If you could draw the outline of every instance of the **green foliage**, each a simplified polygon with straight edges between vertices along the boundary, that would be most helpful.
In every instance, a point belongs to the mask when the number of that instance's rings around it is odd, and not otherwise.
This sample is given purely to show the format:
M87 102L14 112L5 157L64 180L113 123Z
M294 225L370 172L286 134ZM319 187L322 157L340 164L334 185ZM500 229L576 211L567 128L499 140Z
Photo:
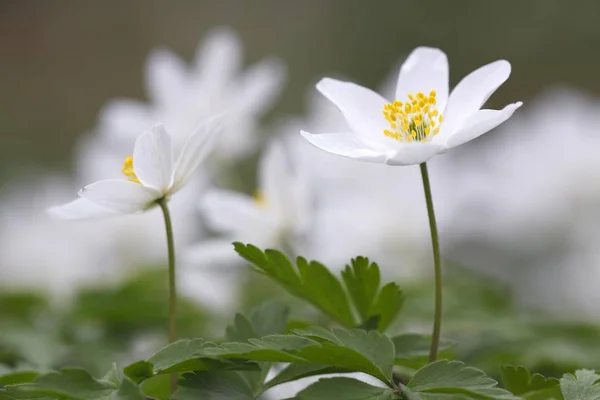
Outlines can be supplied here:
M391 324L401 310L404 300L402 293L395 283L389 283L380 288L380 274L377 264L369 262L368 258L360 257L352 260L351 264L342 272L342 279L346 287L323 265L315 261L308 261L301 257L296 258L296 267L279 251L268 249L263 252L251 244L234 243L235 251L255 267L257 271L276 281L290 293L310 303L342 325L349 328L358 326L362 328L383 331ZM354 315L353 308L345 291L349 294L359 318L358 322Z
M376 387L354 379L346 378L331 378L327 379L322 379L298 393L292 400L389 400L402 399L397 395L390 389Z
M350 261L352 265L347 265L345 269L342 273L342 276L354 305L361 319L363 324L375 317L377 320L376 329L382 332L386 330L390 323L394 320L404 304L404 298L401 291L395 283L388 283L380 289L380 273L379 268L376 263L370 263L368 258L362 257L358 257Z
M501 367L502 378L502 382L505 388L514 394L519 396L526 400L537 400L558 399L561 397L561 393L558 379L545 377L540 374L531 374L524 366L515 366L505 365Z
M256 398L253 389L244 378L235 372L229 371L195 371L197 372L184 374L184 378L178 382L179 388L172 398L175 400L195 400L199 399L208 400L252 400Z
M600 375L597 375L593 370L577 370L574 374L565 374L560 380L560 384L561 390L564 400L596 400L600 399L600 385L598 381L600 379Z
M434 362L425 366L416 373L406 386L407 396L408 400L418 400L437 399L447 394L451 398L481 399L498 400L517 400L518 398L507 391L498 387L496 381L489 377L482 371L472 367L467 366L463 363L458 361L449 361L444 360Z
M413 369L418 369L427 364L431 342L431 336L422 334L410 333L402 334L392 338L395 348L395 364L401 366ZM439 345L439 358L444 358L451 355L450 349L454 347L455 341L441 338Z

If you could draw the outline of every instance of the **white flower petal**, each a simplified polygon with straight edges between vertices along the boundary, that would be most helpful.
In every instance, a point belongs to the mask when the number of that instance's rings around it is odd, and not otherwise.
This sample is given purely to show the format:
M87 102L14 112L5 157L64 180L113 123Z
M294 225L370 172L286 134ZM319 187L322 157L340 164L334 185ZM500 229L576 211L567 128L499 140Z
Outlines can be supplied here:
M426 142L424 143L404 143L406 144L399 143L396 154L385 162L389 165L410 165L419 164L425 162L439 153L443 153L446 149L443 145L433 142Z
M69 220L86 219L90 219L115 216L121 214L109 209L104 208L93 202L83 198L80 198L66 204L49 208L47 211L53 218Z
M352 133L336 133L312 134L301 130L302 136L309 142L316 147L327 152L341 156L358 160L377 163L384 162L387 158L385 153L372 150L356 140Z
M163 125L155 125L151 131L146 131L139 136L135 143L133 154L133 167L136 175L143 185L151 187L163 192L167 191L171 185L173 176L173 168L171 138L165 129Z
M447 148L452 148L472 140L496 127L511 117L515 110L519 108L522 104L520 101L506 106L501 110L480 110L476 112L466 120L460 130L448 136L445 144Z
M219 239L215 239L202 242L192 246L183 252L182 259L184 264L188 264L200 267L204 269L218 267L238 266L243 261L235 251L231 240Z
M210 32L206 40L201 43L196 52L194 64L195 66L195 76L199 77L198 87L205 93L212 95L218 94L220 89L231 83L240 67L241 62L242 46L235 32L228 28L220 27Z
M450 134L460 128L460 125L472 114L478 110L497 89L498 87L508 79L511 71L511 66L509 62L505 60L499 60L481 67L471 73L461 80L453 90L449 97L447 107L444 113L445 122L442 125L440 135Z
M186 91L186 84L188 81L188 74L186 65L180 58L169 50L165 49L153 50L148 57L146 64L146 88L150 99L157 105L162 106L173 104L177 104L181 99L181 94Z
M353 83L340 81L329 78L324 78L316 85L317 89L340 109L351 129L356 133L356 137L368 147L379 150L385 150L383 130L389 127L382 113L384 105L388 102L383 97L371 90Z
M153 202L163 195L157 190L130 181L122 180L102 180L91 184L80 190L79 195L83 198L93 202L100 206L115 212L129 214L144 210L150 206Z
M122 99L123 100L114 100L108 103L100 112L99 119L100 131L106 136L119 142L129 139L132 142L137 138L140 132L148 126L155 123L152 113L148 106L138 101Z
M213 189L200 199L200 209L206 220L210 228L221 233L233 233L243 231L253 231L255 227L260 227L262 218L258 203L250 196L240 193L227 190Z
M205 121L189 136L184 146L175 166L173 182L170 192L173 193L180 189L190 178L198 166L204 159L214 146L216 137L218 137L223 129L224 115L220 114Z
M236 95L237 107L239 107L240 111L248 115L259 116L272 104L275 98L281 90L285 74L285 68L283 63L278 60L266 60L252 67L245 72L239 83L238 93Z
M437 91L437 108L443 112L448 98L449 86L449 70L447 57L445 53L439 49L426 47L419 47L413 50L401 67L396 90L396 100L407 101L409 93L414 94L421 92L428 96L431 90Z

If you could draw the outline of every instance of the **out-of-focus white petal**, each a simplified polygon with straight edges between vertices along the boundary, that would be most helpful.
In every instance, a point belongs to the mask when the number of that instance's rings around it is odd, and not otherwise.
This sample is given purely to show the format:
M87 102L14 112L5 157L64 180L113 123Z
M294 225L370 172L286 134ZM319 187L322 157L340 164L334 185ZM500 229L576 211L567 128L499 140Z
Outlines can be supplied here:
M505 60L498 60L479 68L463 78L453 90L449 97L447 106L444 115L445 120L441 127L440 136L448 135L457 130L468 117L479 109L496 90L503 83L508 79L511 71L511 66L509 62Z
M86 199L115 212L129 214L145 210L154 201L161 197L162 193L155 189L134 182L123 180L102 180L91 184L80 190L79 194L82 198Z
M407 143L399 144L395 155L386 162L389 165L410 165L423 163L439 153L443 153L446 149L443 145L432 142L426 142L424 143Z
M352 133L335 133L313 134L303 131L301 131L302 136L309 142L316 147L327 152L349 158L357 159L363 161L379 163L384 162L387 158L385 153L376 151L368 148L364 145L356 140Z
M462 144L474 139L483 134L493 129L511 117L515 110L519 108L522 104L520 101L507 106L501 110L480 110L476 112L465 121L463 126L457 131L449 135L446 140L445 145L448 148L454 147Z
M186 66L180 58L169 50L165 49L153 50L148 57L146 65L146 88L150 99L158 105L162 106L175 103L180 101L180 94L185 90L187 79L188 81Z
M285 66L280 60L267 60L253 66L243 74L236 97L236 105L244 114L259 116L271 105L281 89L285 75Z
M221 233L231 233L242 230L252 230L252 227L256 227L260 226L262 217L260 212L258 203L254 199L247 195L227 190L213 189L200 199L200 209L206 219L209 227Z
M208 268L239 265L241 261L239 255L235 252L232 244L233 240L219 239L203 241L191 247L184 252L182 256L183 262L192 266L196 266L200 268Z
M350 82L345 82L329 78L324 78L316 86L318 90L339 108L351 129L355 132L358 139L370 148L383 151L386 147L382 143L385 137L383 131L389 127L382 113L384 105L388 102L383 97L371 90Z
M148 106L138 101L125 99L112 100L100 111L99 118L100 131L109 138L119 142L125 140L129 139L133 142L142 130L155 123L155 116L152 109Z
M447 57L445 53L439 49L427 47L419 47L413 50L401 67L396 90L396 100L405 101L408 99L408 94L414 94L421 92L428 96L432 89L437 92L437 109L444 110L448 98L449 86L449 70Z
M83 198L79 198L61 206L50 207L47 211L51 217L58 219L72 220L83 219L90 219L122 215L112 210L106 209L93 202Z
M145 185L156 189L164 193L168 190L171 185L173 177L173 168L171 139L163 125L154 125L152 129L141 134L136 141L133 153L133 167L138 179Z
M241 61L242 47L236 34L231 29L224 27L214 29L210 32L205 40L201 43L196 52L194 63L195 69L195 74L198 79L198 88L211 96L215 96L220 90L227 89L227 85L231 83L236 73L240 67Z
M209 119L201 124L188 138L177 161L175 166L173 182L170 192L173 193L180 189L190 178L198 166L212 149L216 138L220 135L223 128L224 119L224 115L220 114Z

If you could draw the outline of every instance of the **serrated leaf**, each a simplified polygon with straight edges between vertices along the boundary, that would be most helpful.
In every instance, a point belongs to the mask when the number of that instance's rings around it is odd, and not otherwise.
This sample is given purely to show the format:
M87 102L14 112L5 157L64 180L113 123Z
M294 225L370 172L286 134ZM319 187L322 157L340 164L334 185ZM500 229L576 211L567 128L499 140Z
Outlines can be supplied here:
M376 263L369 263L368 258L360 257L351 260L351 265L347 265L342 273L342 277L355 306L362 320L365 321L372 317L371 308L374 302L378 292L380 283L380 272Z
M559 380L555 378L547 378L537 373L531 374L524 366L517 366L503 365L501 369L502 382L505 388L514 394L522 397L527 400L537 400L558 399L562 398L560 389Z
M404 303L404 297L397 284L391 282L383 286L377 298L370 311L372 315L379 315L380 318L378 327L379 331L385 331L401 310Z
M192 373L186 373L178 383L178 389L171 398L174 400L253 400L255 397L252 389L248 384L237 372L231 371L199 371Z
M575 372L575 375L571 374L565 374L560 380L560 384L561 390L564 400L596 400L600 399L600 384L597 383L600 378L600 375L598 375L592 370L587 370L583 369Z
M219 369L232 370L259 370L258 366L254 363L248 363L244 361L219 359L205 355L203 350L209 348L217 346L213 343L200 339L184 339L173 343L165 347L157 352L145 361L139 361L131 364L124 368L125 375L138 384L147 379L158 374L166 374L202 370L215 370Z
M349 327L356 325L349 301L339 280L323 265L315 261L309 262L301 257L297 257L297 268L279 251L268 249L263 252L253 245L246 245L235 242L234 247L239 255L251 263L260 271L283 286L288 292L311 303L343 325Z
M238 358L256 361L285 362L293 362L323 364L355 371L364 372L373 376L390 385L395 352L393 342L388 338L375 331L368 332L356 329L351 330L335 329L331 332L321 328L301 331L294 335L272 335L259 339L251 339L244 343L225 343L219 346L203 349L203 353L208 356L228 358Z
M393 393L391 389L376 387L355 379L349 378L341 378L334 378L322 379L311 385L297 394L292 400L389 400L394 400L402 398Z
M394 343L396 352L395 357L395 364L414 369L419 369L428 363L428 359L431 341L431 335L412 333L397 335L391 339ZM442 357L449 355L449 350L456 344L451 340L442 338L440 341L438 355Z
M497 400L516 400L520 399L507 391L498 387L496 381L488 376L482 371L472 367L466 366L463 362L441 360L429 364L417 371L406 387L412 392L408 397L412 400L422 400L435 399L439 398L443 395L451 395L465 398Z

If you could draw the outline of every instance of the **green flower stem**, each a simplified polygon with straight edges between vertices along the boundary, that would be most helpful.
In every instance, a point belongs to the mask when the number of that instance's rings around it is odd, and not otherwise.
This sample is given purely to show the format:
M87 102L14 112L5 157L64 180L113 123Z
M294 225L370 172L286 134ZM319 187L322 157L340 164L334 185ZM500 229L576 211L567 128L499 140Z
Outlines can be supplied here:
M443 293L442 278L442 270L437 227L432 197L428 171L426 163L421 163L420 166L426 202L429 220L434 262L435 298L434 321L432 335L432 339L429 356L429 362L433 362L437 359L441 330L441 324L443 303L442 300Z
M168 251L169 273L169 342L171 343L177 340L176 321L177 300L176 285L175 260L175 254L173 230L170 213L168 207L166 198L162 198L156 202L161 207L164 217L166 231ZM171 391L174 392L177 384L177 374L173 374L171 377Z

